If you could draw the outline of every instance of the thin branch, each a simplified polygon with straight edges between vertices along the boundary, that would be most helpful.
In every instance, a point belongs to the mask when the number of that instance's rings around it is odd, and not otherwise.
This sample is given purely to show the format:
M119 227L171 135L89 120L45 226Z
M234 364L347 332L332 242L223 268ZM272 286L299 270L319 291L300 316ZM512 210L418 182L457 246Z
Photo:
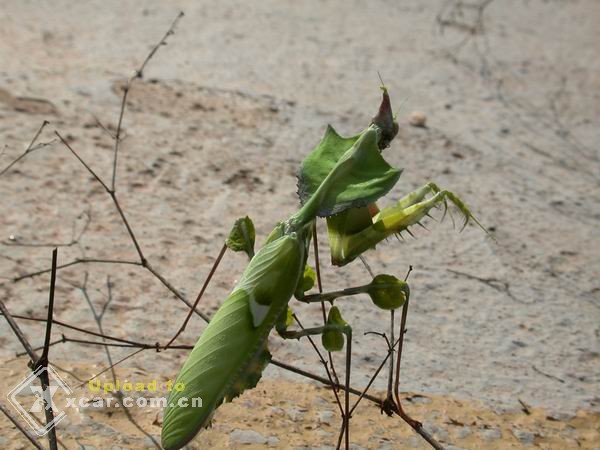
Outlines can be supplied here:
M38 248L47 247L57 248L64 247L71 247L78 244L81 239L88 229L91 222L91 213L88 211L83 211L73 222L73 230L71 239L69 242L57 243L41 243L19 242L18 239L14 241L2 242L0 244L5 246ZM83 226L79 233L76 233L76 225L77 219L80 219L85 216L85 221Z
M418 434L437 450L443 450L444 447L432 436L428 432L423 429L422 423L413 419L403 410L400 399L399 391L400 371L404 338L406 330L406 323L409 304L409 298L407 298L403 306L399 336L398 353L396 363L396 374L394 386L395 404L396 409L395 412ZM404 280L405 282L407 280L413 268L411 264Z
M100 333L89 330L72 325L55 319L52 319L55 325L64 327L72 330L91 335L122 343L127 344L134 346L141 346L146 345L139 342L121 338ZM21 315L12 315L11 319L13 318L30 321L41 322L45 323L47 319L43 318L23 316ZM3 305L0 300L0 307L4 306ZM5 315L3 309L1 314Z
M388 346L388 352L386 356L382 361L373 375L369 381L367 385L360 394L353 406L350 410L350 417L359 404L363 398L368 398L367 393L373 383L386 363L393 351L394 347L399 343L399 339L395 341L394 345L392 346L386 336L383 334L382 336L386 339ZM381 408L382 403L378 404ZM370 332L374 334L380 334L378 333ZM369 332L364 334L370 334Z
M346 385L344 390L345 392L344 418L345 428L345 450L350 450L350 423L351 415L349 405L349 398L350 394L349 390L351 373L351 365L352 333L351 331L346 336L347 340L346 365L345 375Z
M100 333L104 334L103 324L102 324L104 315L113 299L112 292L112 286L110 281L110 277L107 277L107 293L106 300L100 312L97 311L89 295L87 287L88 274L86 271L83 286L79 287L91 311ZM158 449L160 449L159 445L152 435L151 435L139 425L128 410L124 410L129 421L145 436L151 440ZM114 368L116 364L113 361L109 346L106 342L105 343L104 348L109 366L112 376L113 382L117 385L117 376ZM122 392L119 389L116 394L122 404L123 398ZM122 359L119 363L120 363L140 352L135 352L127 358Z
M352 414L360 402L365 396L373 383L386 363L388 359L392 356L395 348L399 344L399 339L397 339L392 347L388 340L388 348L389 346L388 352L386 356L382 361L373 375L359 397L353 406L350 411L350 415Z
M100 128L113 139L115 139L115 135L103 124L97 116L93 115L92 117L93 117L98 127Z
M48 310L48 314L46 324L46 331L45 335L44 348L41 356L39 362L47 366L48 362L49 344L50 344L53 320L54 299L56 279L57 265L57 256L58 250L54 249L52 253L52 264L50 286L49 295Z
M44 404L44 412L47 426L54 422L54 414L52 406L52 401L49 388L50 386L48 371L47 371L53 318L55 287L57 267L57 258L58 250L54 249L52 253L52 264L49 297L44 346L41 357L34 362L33 370L35 371L42 368L38 376L40 380L43 392ZM58 446L55 427L51 426L48 431L48 435L49 445L51 450L57 450Z
M130 264L140 265L149 271L166 287L179 299L182 301L205 321L208 323L209 319L207 315L194 308L192 304L187 300L185 296L174 287L158 272L152 266L145 257L138 242L134 232L129 223L122 209L114 191L109 189L107 185L102 180L90 167L57 132L55 132L61 139L61 140L89 172L103 187L110 196L133 243L140 259L140 263L127 262ZM32 276L38 275L46 271L41 271L15 278L16 281ZM96 260L93 262L106 262L106 260ZM69 265L77 264L77 262L73 262ZM82 259L78 261L84 261Z
M394 362L394 357L393 353L394 351L391 347L390 350L390 360L388 376L387 396L389 399L392 395L393 384ZM390 337L392 342L396 341L395 340L395 323L394 325L395 317L395 311L393 308L390 312ZM386 339L388 342L388 347L390 347L390 341Z
M410 425L415 429L423 427L421 423L412 419L403 411L400 399L399 392L400 372L404 339L409 303L409 298L407 298L403 306L402 311L399 338L398 353L396 363L396 372L394 386L394 394L396 402L396 412ZM407 280L409 275L412 270L412 266L409 266L409 270L405 278L405 282Z
M54 293L57 263L57 249L53 250L52 265L52 274L50 286L48 313L45 342L42 354L39 358L20 329L12 316L2 301L0 299L0 309L8 322L10 326L31 359L30 364L30 368L35 372L40 368L47 369L48 363L48 357L50 342L54 300ZM39 377L44 395L44 409L47 425L53 422L54 418L49 390L49 379L47 370L41 370L38 376ZM48 432L49 445L51 450L58 450L55 428L51 427Z
M333 392L335 397L336 402L339 408L341 414L343 415L343 409L338 393L338 388L334 387L339 385L339 381L336 377L335 382L330 371L329 370L328 365L320 351L313 340L312 336L308 335L306 337L317 354L319 359L323 366L326 372L328 379L332 387L334 386ZM293 317L296 322L302 331L305 329L296 314L293 314Z
M108 191L122 220L133 243L140 259L141 264L146 267L147 262L139 244L133 231L117 199L115 191Z
M146 269L150 272L170 291L180 300L190 308L207 323L211 320L206 314L202 312L197 309L193 308L193 306L182 293L178 290L158 272L151 266L149 262L146 262Z
M113 167L112 174L111 191L115 191L119 147L121 140L122 124L126 106L127 97L132 84L137 78L142 78L145 67L161 46L166 45L167 38L173 34L176 26L180 19L184 16L184 12L180 12L171 25L163 37L152 49L143 62L140 67L128 81L124 89L120 110L117 129L114 139L115 143L114 146Z
M548 378L552 379L561 383L565 383L565 380L555 376L542 371L543 370L538 369L535 365L532 365L532 369L536 372Z
M83 386L96 378L106 372L110 370L114 369L114 367L132 357L145 350L147 349L145 348L138 348L137 350L114 363L110 363L110 365L102 370L86 381L77 387L79 388Z
M0 176L4 175L8 171L16 164L27 155L32 152L52 144L55 141L44 143L34 146L36 142L43 130L49 123L47 120L44 120L40 127L35 134L30 143L24 152L18 157L10 163L3 169L0 172Z
M78 154L62 136L59 132L55 130L54 133L60 140L63 144L80 162L87 170L103 187L109 194L111 191L109 188L99 176Z
M220 251L218 256L213 265L198 295L194 303L181 326L174 336L168 343L165 348L166 349L170 347L171 345L179 336L185 329L192 315L200 301L213 276L221 261L228 247L226 243L224 243Z
M57 270L59 270L76 265L81 264L95 263L110 264L124 264L140 266L142 265L139 261L117 260L112 259L90 258L78 258L70 262L62 264L57 266ZM51 269L45 269L25 274L12 278L13 282L18 282L24 279L31 278L45 274L51 272Z
M510 289L510 284L507 282L493 277L487 278L477 276L464 272L451 269L446 269L447 271L456 275L462 276L466 278L478 281L488 286L497 291L505 294L513 300L521 303L523 302L516 298Z
M338 388L345 389L346 387L344 384L338 385L333 384L327 379L323 377L278 360L272 358L271 364L296 374L313 380L318 381L323 384L332 388ZM383 400L370 394L364 394L363 397L379 405L381 404ZM350 386L348 390L349 392L359 396L363 393L359 390Z
M140 343L132 344L95 341L73 338L68 337L63 334L60 339L57 340L50 343L51 347L56 345L70 342L75 344L97 346L104 346L122 348L137 348L148 349L168 350L166 348L157 343L153 344L147 343ZM193 345L178 344L176 345L171 345L168 349L179 350L189 350L193 349ZM26 354L26 353L21 352L17 354L17 358ZM109 336L105 336L102 338L109 340L114 337ZM38 347L33 350L41 349L44 347Z
M23 347L30 358L31 361L37 361L38 357L25 336L11 314L6 307L3 301L0 299L0 310L11 328Z
M36 449L41 450L45 450L43 446L38 442L37 443L36 437L31 434L27 429L22 426L6 407L3 403L0 402L0 409L5 415L15 426L31 443Z

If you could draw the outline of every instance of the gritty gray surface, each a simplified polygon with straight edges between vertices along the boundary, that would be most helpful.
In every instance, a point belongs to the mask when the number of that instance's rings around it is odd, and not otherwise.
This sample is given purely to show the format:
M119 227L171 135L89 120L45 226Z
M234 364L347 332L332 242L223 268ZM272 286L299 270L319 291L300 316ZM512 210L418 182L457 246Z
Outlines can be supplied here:
M110 180L112 139L95 125L94 115L105 123L116 123L120 100L117 89L181 9L186 13L175 34L150 63L143 82L130 93L117 183L120 199L148 260L176 286L193 299L235 218L248 213L255 221L260 237L297 208L295 177L301 159L319 139L328 122L347 135L363 128L375 112L379 97L377 71L384 76L401 123L400 134L384 157L406 171L384 204L431 180L460 194L484 225L493 229L497 244L473 226L458 234L449 221L416 231L418 239L384 244L366 255L373 270L402 276L411 263L411 303L401 389L480 399L501 408L518 406L517 400L563 412L599 408L600 258L598 249L600 205L599 172L600 59L598 54L600 5L597 1L494 1L484 10L482 25L472 34L457 22L475 25L478 9L464 6L459 18L455 2L381 1L274 2L58 2L2 1L0 11L0 168L19 154L44 119L52 121L40 139L50 141L58 129L105 180ZM72 224L83 211L91 211L93 219L78 245L60 248L61 262L82 256L136 260L136 253L108 197L61 144L36 152L0 178L0 238L5 244L12 234L22 243L70 242ZM87 270L92 300L100 306L105 300L107 274L112 278L114 299L106 314L105 328L114 335L152 342L168 340L187 312L185 307L140 267L93 264L62 270L56 312L60 320L95 328L82 294L66 282L81 283ZM0 294L13 312L43 316L48 276L12 283L12 276L49 267L50 248L0 246ZM374 309L367 298L342 300L343 312L355 331L353 382L363 385L385 351L379 337L361 337L366 330L387 330L387 315ZM245 262L229 254L201 306L210 313L228 293ZM145 352L125 364L173 377L186 354ZM319 370L314 353L307 344L271 341L275 357ZM358 261L343 269L323 268L326 290L369 281ZM55 358L104 365L103 352L70 344L53 348ZM1 356L10 359L18 346L4 322L0 327ZM428 117L428 129L409 128L406 117L413 110L423 111ZM319 308L295 307L307 324L319 322ZM204 326L196 318L180 341L193 342ZM36 345L42 342L42 327L23 324ZM320 244L325 258L325 228L321 227ZM267 377L284 376L283 372L270 368Z

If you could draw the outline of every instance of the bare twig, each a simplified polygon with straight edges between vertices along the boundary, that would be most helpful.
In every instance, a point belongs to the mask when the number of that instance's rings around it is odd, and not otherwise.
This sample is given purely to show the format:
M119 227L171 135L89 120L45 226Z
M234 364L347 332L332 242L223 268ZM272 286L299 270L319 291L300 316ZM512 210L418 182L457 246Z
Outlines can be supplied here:
M394 349L398 345L399 339L395 341L394 345L392 346L387 338L384 334L381 334L386 340L388 345L388 352L386 356L382 361L375 372L372 376L367 385L360 394L358 398L350 410L350 419L352 416L352 414L359 404L363 398L368 398L367 393L371 386L390 357ZM380 408L383 403L379 403ZM364 334L370 334L369 332ZM381 333L373 333L375 334L379 334ZM345 423L343 426L345 427ZM383 402L383 400L380 401Z
M534 365L532 365L532 369L536 372L548 378L552 379L561 383L565 383L565 380L555 376L547 373L541 370Z
M40 380L42 386L44 402L44 411L47 425L54 421L54 414L53 414L49 388L49 379L47 370L50 344L54 299L54 295L57 263L57 249L54 249L52 259L52 273L50 286L47 324L46 328L45 341L42 354L39 358L2 301L0 299L0 309L8 322L10 326L31 359L29 365L34 373L42 368L37 375ZM50 427L48 434L50 449L55 450L58 448L56 434L54 427Z
M206 322L210 321L208 316L196 309L186 298L182 293L175 288L157 271L153 267L146 258L142 250L134 232L127 219L120 205L115 191L110 189L102 180L62 137L59 132L55 132L63 143L103 187L112 199L122 221L126 228L130 238L138 254L140 262L136 264L145 268L150 272L178 298L182 301ZM103 260L97 260L94 262L106 262ZM33 274L38 276L41 272ZM18 278L22 279L23 277Z
M103 346L123 348L133 348L152 349L161 351L167 349L159 344L141 343L131 344L112 342L95 341L73 338L66 336L63 334L61 338L50 343L51 347L59 344L72 342L76 344L98 346ZM168 349L178 350L189 350L193 349L193 345L178 344L176 345L171 345ZM102 338L109 340L115 338L111 336L106 335ZM19 358L27 353L16 353ZM34 349L35 351L44 347L39 347ZM53 366L56 367L55 363Z
M492 288L497 291L505 294L513 300L522 303L522 301L516 298L510 289L510 285L508 282L495 278L486 278L477 276L467 273L451 269L446 269L448 272L474 280L478 281Z
M52 255L52 266L49 295L48 310L44 346L40 358L34 362L33 370L36 371L40 368L42 368L38 376L40 380L43 392L44 404L44 412L47 425L54 423L54 413L52 407L52 401L49 388L50 384L47 369L53 319L54 300L57 265L57 258L58 250L54 249ZM48 431L48 439L51 450L57 450L58 446L55 427L51 426Z
M30 143L24 152L10 163L6 167L0 171L0 176L4 175L8 171L16 164L22 159L30 153L37 150L52 144L54 141L39 144L35 145L36 142L43 130L49 123L47 120L44 120L40 127L35 134Z
M31 361L37 361L38 357L25 336L11 314L6 307L3 301L0 299L0 310L11 328L25 350Z
M5 415L16 427L31 443L36 449L41 450L45 450L43 446L38 442L37 443L36 437L31 434L27 429L22 426L19 422L11 413L4 404L0 402L0 409Z
M329 370L329 367L322 354L313 340L312 336L308 335L306 337L317 354L320 361L326 371L327 377L330 383L333 388L332 390L334 394L336 402L339 408L341 414L343 415L343 409L338 393L339 380L334 381L332 374ZM296 322L301 330L305 329L301 322L296 314L294 314L293 317Z
M54 324L60 326L80 332L86 334L95 336L114 341L134 346L143 345L142 343L130 340L108 335L101 333L96 332L79 327L54 319L53 320ZM45 323L47 319L43 318L23 316L21 315L13 315L9 317L14 320L13 318L30 321L41 322ZM4 306L0 300L0 307ZM2 310L2 314L5 315L3 308Z
M126 106L127 97L132 84L137 78L142 78L145 67L161 46L166 45L167 38L173 34L176 26L180 19L184 16L184 12L180 12L171 25L163 37L151 50L139 68L127 82L123 90L123 95L121 103L120 111L116 133L114 137L115 142L114 146L113 167L112 174L111 191L115 191L119 145L121 141L122 124Z
M146 261L146 265L145 268L151 273L170 291L180 300L190 308L207 323L210 321L210 318L204 313L193 307L193 306L187 299L183 293L177 289L167 280Z
M185 329L193 313L202 297L212 278L224 255L228 247L225 242L220 251L218 256L213 265L198 295L193 305L180 328L166 346L165 349L169 348L171 345L179 336Z
M394 386L395 404L396 409L395 411L411 428L428 442L431 446L437 450L443 450L443 446L432 436L428 432L423 429L422 423L413 419L404 411L402 407L399 393L400 371L404 338L406 327L406 323L409 304L409 297L403 305L399 335L398 353L396 363L396 374ZM414 267L410 266L404 281L407 280L413 268Z
M317 381L323 384L332 388L336 387L340 389L345 389L345 384L337 385L337 386L331 383L328 379L305 370L275 359L271 359L271 364L301 376ZM379 398L369 394L364 394L363 397L379 405L382 403L382 400ZM362 394L362 391L352 387L349 387L349 392L359 396Z
M86 232L92 220L90 211L83 211L73 222L73 226L72 235L70 241L61 243L28 242L20 242L18 238L13 241L1 242L1 245L15 247L39 247L37 248L48 247L56 248L65 247L71 247L78 244L83 236ZM76 232L77 220L83 217L85 217L85 221L79 233Z
M354 405L353 406L350 411L350 416L356 408L360 402L365 396L373 383L386 363L386 362L393 354L394 349L399 344L399 339L397 339L392 346L388 339L388 344L389 348L386 357L382 361L373 375L366 386Z
M77 287L82 293L91 311L98 328L99 334L104 334L103 323L104 316L109 306L113 299L112 292L112 285L109 276L106 281L107 291L106 299L99 313L91 300L87 287L89 275L86 271L84 279L83 285ZM106 342L106 338L102 337L107 360L109 365L107 369L96 375L96 377L110 368L114 384L117 385L117 376L114 367L118 364L135 355L145 349L145 346L132 354L116 363L113 362L112 356L109 348L111 344ZM153 442L156 448L160 449L159 445L152 435L142 428L126 408L124 411L128 419L132 424L136 428L145 436ZM123 402L123 396L121 391L117 391L116 395L121 403ZM63 342L66 342L64 335L63 336ZM85 385L84 381L79 387Z
M110 370L112 371L117 365L129 359L143 351L147 349L147 348L143 347L145 348L138 348L137 350L130 354L113 363L111 362L109 366L103 369L92 377L77 387L81 387L93 380L104 373ZM114 372L113 370L113 374L114 376Z
M48 360L49 346L51 338L53 319L54 299L56 279L57 265L57 258L58 250L54 248L52 255L52 264L50 286L48 308L48 314L46 324L46 331L44 344L44 348L41 356L38 362L47 366Z
M142 265L139 261L118 260L112 259L90 258L78 258L70 262L62 264L57 266L57 270L59 270L80 264L98 263L103 264L121 264L134 265L141 266ZM18 276L13 278L13 282L18 282L27 278L31 278L45 274L51 272L51 269L44 269L38 271L32 272Z

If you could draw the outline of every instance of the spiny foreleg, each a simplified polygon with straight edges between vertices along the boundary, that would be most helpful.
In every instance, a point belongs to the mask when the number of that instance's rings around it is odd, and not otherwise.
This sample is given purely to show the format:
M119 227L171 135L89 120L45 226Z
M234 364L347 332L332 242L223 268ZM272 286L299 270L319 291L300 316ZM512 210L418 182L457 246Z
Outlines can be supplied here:
M332 261L334 265L342 266L353 260L366 251L374 247L383 240L393 235L400 235L404 231L410 232L409 228L415 225L421 225L421 221L427 216L430 216L431 209L443 207L445 215L450 203L456 207L464 218L464 222L461 231L472 220L487 233L485 229L473 215L461 198L451 191L441 189L434 183L429 183L408 194L394 205L383 209L372 218L372 224L353 234L346 233L344 227L328 227L331 246Z

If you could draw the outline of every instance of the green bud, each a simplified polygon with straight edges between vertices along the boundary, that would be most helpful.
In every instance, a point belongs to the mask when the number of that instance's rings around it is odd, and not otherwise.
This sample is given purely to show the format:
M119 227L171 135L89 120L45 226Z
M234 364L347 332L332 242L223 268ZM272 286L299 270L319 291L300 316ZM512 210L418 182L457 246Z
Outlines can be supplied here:
M322 346L328 351L333 352L342 350L344 346L344 334L338 330L326 330L322 335ZM348 324L343 319L339 310L336 306L330 308L327 320L327 325L334 325L345 326Z
M248 216L237 219L226 241L226 246L235 252L243 251L251 258L254 256L255 230L253 223L250 218Z
M407 283L390 275L381 274L376 276L370 284L367 292L375 305L382 309L387 310L397 309L402 306L409 297L410 291Z
M288 306L285 311L281 314L276 323L276 328L277 332L281 333L287 330L293 323L293 313L292 309Z
M306 292L313 288L315 284L316 278L316 274L314 270L307 264L305 267L302 282L302 288L303 292Z

